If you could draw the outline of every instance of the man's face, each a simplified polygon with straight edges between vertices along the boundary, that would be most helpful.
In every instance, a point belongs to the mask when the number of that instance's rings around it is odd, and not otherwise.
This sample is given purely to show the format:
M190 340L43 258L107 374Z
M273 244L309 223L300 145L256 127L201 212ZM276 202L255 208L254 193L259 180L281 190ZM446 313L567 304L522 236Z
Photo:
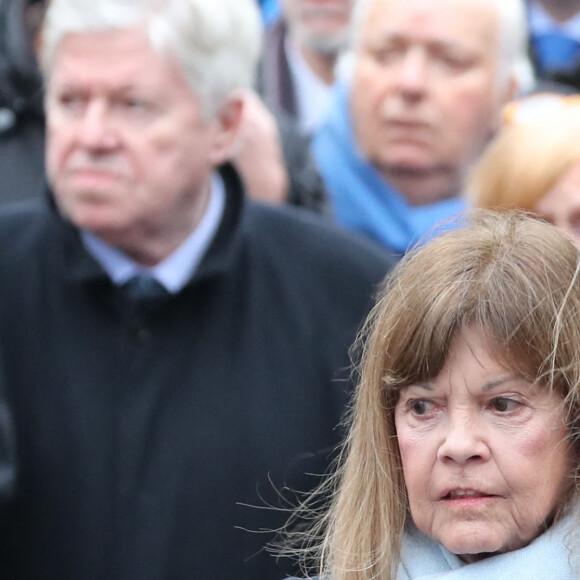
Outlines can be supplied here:
M143 30L135 29L98 33L68 34L61 43L47 85L47 171L60 210L77 226L92 232L123 250L148 238L186 235L193 230L195 219L207 196L208 178L213 167L223 160L225 128L219 119L208 121L202 117L199 104L176 64L153 51Z
M497 13L486 1L444 0L377 0L369 7L357 45L351 96L353 124L358 144L364 154L387 178L391 172L408 171L439 173L464 168L479 155L498 122L501 106L510 97L508 88L500 89L497 76L499 42Z
M315 52L338 52L346 43L348 34L353 0L283 0L282 5L292 36Z

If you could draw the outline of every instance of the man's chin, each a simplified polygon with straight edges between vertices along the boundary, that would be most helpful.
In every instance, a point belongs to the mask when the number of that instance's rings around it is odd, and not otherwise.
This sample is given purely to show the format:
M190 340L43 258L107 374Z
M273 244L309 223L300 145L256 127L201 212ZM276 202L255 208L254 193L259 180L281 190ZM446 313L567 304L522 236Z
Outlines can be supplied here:
M100 236L105 232L113 232L119 230L122 226L122 221L120 218L118 209L113 207L109 204L90 202L86 202L77 203L70 205L65 204L59 206L64 217L77 227L83 230L89 231Z
M378 167L384 173L399 177L406 177L427 178L439 173L447 166L437 162L431 157L417 157L402 157L379 162Z
M303 45L307 47L311 52L323 55L332 56L338 53L346 47L348 40L348 31L347 27L342 27L338 25L335 27L329 27L328 25L324 27L304 27L300 38Z

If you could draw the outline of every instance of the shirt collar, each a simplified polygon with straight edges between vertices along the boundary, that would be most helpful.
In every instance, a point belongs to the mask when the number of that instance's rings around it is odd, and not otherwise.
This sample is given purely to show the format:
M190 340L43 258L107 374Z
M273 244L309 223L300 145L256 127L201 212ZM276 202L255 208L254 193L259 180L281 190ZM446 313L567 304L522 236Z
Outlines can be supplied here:
M285 39L284 49L295 86L295 94L300 126L303 132L308 135L314 134L326 117L327 110L329 106L331 97L331 87L327 86L311 69L299 50L292 42L288 34Z
M211 180L210 199L201 221L190 235L179 247L160 263L152 267L145 267L135 262L118 249L108 244L87 230L81 230L81 238L86 249L104 269L115 285L122 285L135 275L146 273L152 276L166 288L171 293L178 293L194 275L208 247L215 236L225 208L225 193L223 180L215 173Z

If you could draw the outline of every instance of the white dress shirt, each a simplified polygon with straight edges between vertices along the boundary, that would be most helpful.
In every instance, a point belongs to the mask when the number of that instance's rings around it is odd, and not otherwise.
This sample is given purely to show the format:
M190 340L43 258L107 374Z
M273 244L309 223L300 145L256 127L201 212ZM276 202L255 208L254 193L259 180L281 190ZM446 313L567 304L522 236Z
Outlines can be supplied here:
M308 135L312 135L325 119L329 107L331 96L331 87L322 81L311 69L301 53L287 37L285 43L285 50L295 89L295 93L300 130Z

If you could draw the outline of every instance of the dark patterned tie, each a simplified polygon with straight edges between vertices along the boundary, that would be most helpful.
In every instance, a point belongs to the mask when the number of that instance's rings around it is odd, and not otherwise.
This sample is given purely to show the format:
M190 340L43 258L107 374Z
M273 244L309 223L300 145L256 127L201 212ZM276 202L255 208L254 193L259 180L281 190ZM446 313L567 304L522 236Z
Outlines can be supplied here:
M131 301L138 302L154 302L169 298L171 293L158 281L153 276L146 274L141 274L130 278L127 282L122 285L123 290L125 294Z

